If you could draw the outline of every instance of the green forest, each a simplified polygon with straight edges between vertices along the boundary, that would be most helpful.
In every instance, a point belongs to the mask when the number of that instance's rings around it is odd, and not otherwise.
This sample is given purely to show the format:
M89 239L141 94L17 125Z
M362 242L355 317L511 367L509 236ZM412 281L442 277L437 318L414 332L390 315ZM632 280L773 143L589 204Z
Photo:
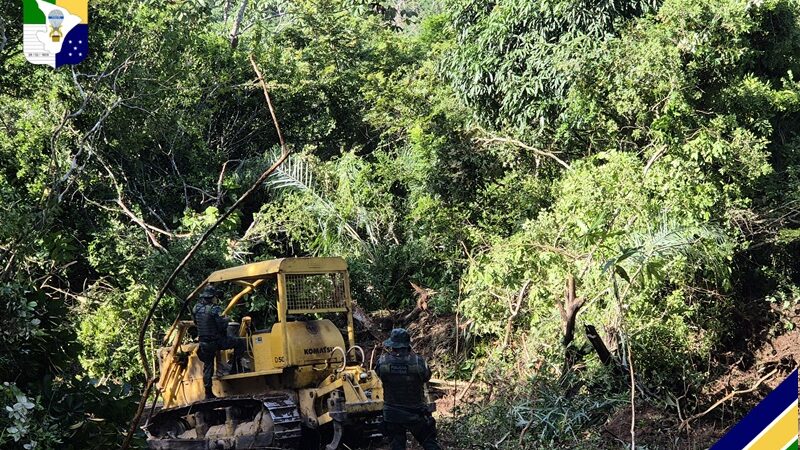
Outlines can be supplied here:
M12 449L118 449L129 429L147 378L138 354L138 331L160 288L193 245L281 154L280 140L250 57L263 74L290 157L208 237L159 302L144 344L151 356L190 292L213 270L282 257L341 256L348 262L353 298L364 311L410 329L415 342L432 342L425 351L436 378L453 384L455 404L436 415L444 449L707 449L797 366L800 355L800 79L800 1L791 0L90 0L88 59L56 69L27 62L23 49L23 6L35 0L1 0L0 13L0 447ZM137 432L131 448L146 448L144 432Z

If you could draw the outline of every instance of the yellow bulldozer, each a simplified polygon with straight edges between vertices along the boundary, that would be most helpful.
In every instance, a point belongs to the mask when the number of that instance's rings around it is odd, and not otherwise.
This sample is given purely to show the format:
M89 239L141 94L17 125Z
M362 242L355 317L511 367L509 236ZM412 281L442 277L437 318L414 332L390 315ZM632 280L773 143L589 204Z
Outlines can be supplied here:
M366 439L378 436L383 404L383 387L363 349L356 344L347 264L342 258L283 258L244 265L213 272L190 294L190 300L209 284L227 289L231 296L223 315L228 316L243 298L274 295L271 327L257 330L258 318L247 316L229 324L229 334L245 338L247 345L241 373L227 374L222 369L231 351L220 351L217 356L217 372L213 380L213 391L217 398L206 399L203 383L203 364L197 357L198 344L192 337L193 321L176 321L163 340L168 344L157 350L160 375L156 385L161 402L155 405L144 427L150 449L183 450L290 448L318 448L321 442L328 442L326 450L338 449L344 434ZM317 435L317 444L306 444L308 434ZM346 329L346 340L339 328Z

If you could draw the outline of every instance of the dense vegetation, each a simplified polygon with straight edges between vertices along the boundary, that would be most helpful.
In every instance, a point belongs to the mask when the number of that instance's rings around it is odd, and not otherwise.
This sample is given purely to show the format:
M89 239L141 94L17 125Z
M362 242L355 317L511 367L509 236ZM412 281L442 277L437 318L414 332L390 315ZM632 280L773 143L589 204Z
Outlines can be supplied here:
M159 308L149 347L177 312L180 299L213 268L289 255L343 255L351 266L354 296L365 309L403 309L414 303L409 281L434 291L431 301L436 314L458 313L470 346L436 365L441 377L479 378L499 385L491 402L445 426L445 439L455 448L499 442L500 448L601 448L596 425L628 402L628 372L635 374L639 402L688 416L709 406L703 387L730 370L721 353L749 348L789 330L800 296L800 83L800 4L795 0L470 0L373 2L364 0L174 0L90 1L91 57L79 65L56 70L29 64L22 53L21 2L0 5L0 350L0 445L4 448L109 448L119 442L134 410L143 376L136 352L136 330L164 279L197 239L277 155L277 137L247 57L252 54L266 76L292 156L258 195L221 226L178 279ZM565 345L559 306L570 278L583 303L574 340ZM616 360L605 366L586 341L583 324L595 325Z

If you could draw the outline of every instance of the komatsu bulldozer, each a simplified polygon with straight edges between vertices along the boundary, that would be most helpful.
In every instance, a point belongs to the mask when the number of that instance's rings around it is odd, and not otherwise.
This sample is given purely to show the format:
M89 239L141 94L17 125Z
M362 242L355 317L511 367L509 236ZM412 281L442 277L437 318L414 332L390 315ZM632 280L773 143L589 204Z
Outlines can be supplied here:
M229 334L245 338L247 345L241 373L227 375L223 369L232 351L219 351L217 357L217 372L213 380L213 391L217 398L206 399L203 383L203 364L197 356L198 343L192 337L194 322L176 320L164 338L165 346L157 350L160 375L156 385L161 400L153 409L144 427L149 448L180 450L292 448L315 448L306 442L308 434L331 436L325 450L338 449L343 435L351 431L360 438L377 437L383 405L383 388L363 349L356 345L347 264L342 258L286 258L254 263L213 272L191 294L187 300L192 300L208 284L224 288L233 293L222 315L227 316L243 298L275 291L276 318L269 329L255 329L256 318L248 316L229 324ZM346 341L337 324L346 330Z

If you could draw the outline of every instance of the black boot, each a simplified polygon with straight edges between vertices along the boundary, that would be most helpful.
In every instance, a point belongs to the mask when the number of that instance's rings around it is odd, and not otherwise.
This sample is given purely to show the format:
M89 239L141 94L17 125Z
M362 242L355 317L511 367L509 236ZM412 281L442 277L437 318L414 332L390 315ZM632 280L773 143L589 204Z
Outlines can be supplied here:
M237 374L242 373L244 372L241 360L239 359L231 359L228 364L230 368L229 375L233 375Z
M215 399L217 398L216 394L215 396L211 387L206 387L205 390L205 399Z

